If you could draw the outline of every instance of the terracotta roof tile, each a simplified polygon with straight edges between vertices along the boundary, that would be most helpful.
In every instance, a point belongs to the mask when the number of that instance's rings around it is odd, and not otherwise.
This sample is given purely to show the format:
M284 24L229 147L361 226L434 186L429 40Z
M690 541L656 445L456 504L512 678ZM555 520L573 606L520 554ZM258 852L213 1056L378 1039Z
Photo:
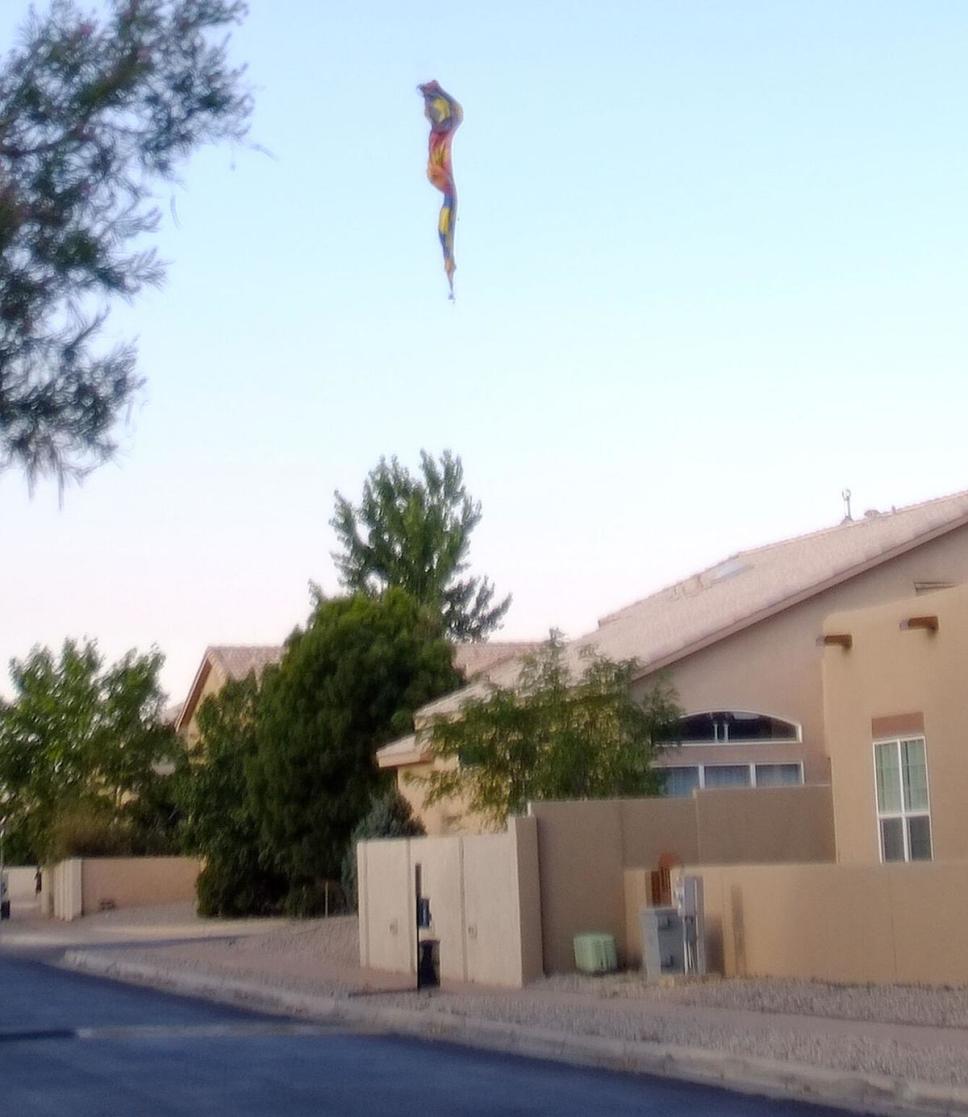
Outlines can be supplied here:
M285 649L282 645L262 646L240 645L242 646L210 646L206 653L228 678L238 682L254 672L258 678L267 667L279 662Z

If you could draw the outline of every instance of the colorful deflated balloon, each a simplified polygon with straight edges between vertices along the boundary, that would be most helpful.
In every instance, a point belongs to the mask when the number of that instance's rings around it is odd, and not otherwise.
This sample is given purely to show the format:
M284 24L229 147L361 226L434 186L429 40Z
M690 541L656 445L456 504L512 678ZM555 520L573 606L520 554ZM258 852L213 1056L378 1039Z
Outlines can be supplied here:
M450 287L450 299L453 300L453 275L455 270L454 241L457 201L451 158L451 147L454 135L463 118L463 112L459 103L444 91L435 80L417 87L424 98L425 114L431 126L429 146L427 174L430 181L444 196L438 220L438 231L443 253L445 269Z

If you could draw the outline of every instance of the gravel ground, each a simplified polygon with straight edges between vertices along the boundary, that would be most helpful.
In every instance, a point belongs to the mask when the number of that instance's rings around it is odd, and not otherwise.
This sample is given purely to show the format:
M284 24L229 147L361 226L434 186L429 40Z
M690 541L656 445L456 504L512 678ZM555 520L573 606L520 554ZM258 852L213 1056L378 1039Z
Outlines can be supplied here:
M778 979L747 979L713 980L666 987L648 986L638 972L631 972L595 978L572 974L547 978L541 985L561 991L579 992L607 999L625 999L690 1006L735 1009L768 1013L786 1013L839 1019L968 1029L968 987L883 986L871 985L856 986Z
M704 1048L951 1085L968 1086L968 1034L954 1029L949 1038L938 1034L887 1036L879 1025L911 1025L968 1030L968 989L837 985L779 980L722 980L668 987L647 986L636 972L599 978L565 975L548 978L521 991L382 992L377 1003L422 1011L435 1011L582 1034ZM277 922L265 934L246 934L153 949L127 948L123 955L176 971L206 972L258 981L274 987L341 996L392 988L397 975L368 975L359 969L356 917L336 917L325 920ZM774 1014L799 1016L798 1022L783 1021ZM120 912L94 918L131 916Z
M408 979L396 979L395 975L377 975L377 981L359 969L358 923L354 915L325 919L276 922L264 934L254 933L247 926L243 935L232 935L233 924L226 927L227 937L199 940L156 948L126 947L123 955L127 960L147 962L174 971L221 974L292 990L340 996L382 988L394 989L406 984ZM206 921L209 928L214 921Z

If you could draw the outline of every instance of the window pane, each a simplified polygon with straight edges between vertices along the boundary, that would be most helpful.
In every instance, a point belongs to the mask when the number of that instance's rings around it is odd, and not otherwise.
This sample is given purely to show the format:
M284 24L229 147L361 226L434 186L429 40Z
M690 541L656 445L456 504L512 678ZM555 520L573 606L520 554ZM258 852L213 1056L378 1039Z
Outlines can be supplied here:
M932 860L930 825L929 816L918 816L907 820L908 828L910 855L911 860Z
M719 715L710 714L706 713L683 718L679 721L678 730L678 739L683 743L708 743L715 742L717 738L716 729L716 720Z
M692 767L675 767L664 769L665 782L664 787L666 795L672 797L689 797L695 789L699 787L699 770L697 766Z
M928 810L928 805L926 769L924 742L920 740L901 741L903 789L905 810L913 811Z
M704 782L706 788L750 786L750 773L748 765L717 765L713 766L707 765L704 769Z
M901 812L901 802L900 777L897 743L892 742L876 746L875 753L877 804L879 813Z
M763 715L735 711L725 715L729 742L741 742L765 740L797 740L797 727L784 721Z
M691 715L681 718L676 727L663 735L663 739L688 744L706 744L722 742L793 741L798 740L798 731L796 726L785 721L753 712L735 711L716 711Z
M903 820L899 818L881 819L882 858L885 862L898 861L904 861Z
M764 787L788 785L797 785L802 783L800 764L760 764L755 766L757 787Z

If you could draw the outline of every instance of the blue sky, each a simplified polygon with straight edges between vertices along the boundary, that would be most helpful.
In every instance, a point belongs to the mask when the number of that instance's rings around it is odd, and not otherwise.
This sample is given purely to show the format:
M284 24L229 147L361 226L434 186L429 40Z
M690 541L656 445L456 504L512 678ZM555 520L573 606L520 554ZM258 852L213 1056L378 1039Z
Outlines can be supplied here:
M160 200L166 216L159 247L171 264L167 286L112 314L109 336L137 336L147 387L122 434L122 454L62 500L50 484L30 498L19 474L0 476L4 564L0 593L0 661L73 634L96 636L110 655L155 643L169 656L164 683L180 699L207 643L276 642L306 616L310 578L333 590L332 490L354 495L381 453L415 464L420 448L457 451L485 515L472 544L474 565L515 597L504 636L540 636L553 624L577 635L605 613L741 548L838 522L842 487L852 487L855 510L886 508L968 487L966 355L968 351L968 7L960 2L562 2L425 4L254 0L233 52L248 65L257 105L251 138L269 150L206 150ZM458 190L456 305L449 304L434 225L440 197L424 178L427 128L416 84L434 78L463 103L466 118L453 147ZM0 42L7 43L28 5L11 0L0 14Z

